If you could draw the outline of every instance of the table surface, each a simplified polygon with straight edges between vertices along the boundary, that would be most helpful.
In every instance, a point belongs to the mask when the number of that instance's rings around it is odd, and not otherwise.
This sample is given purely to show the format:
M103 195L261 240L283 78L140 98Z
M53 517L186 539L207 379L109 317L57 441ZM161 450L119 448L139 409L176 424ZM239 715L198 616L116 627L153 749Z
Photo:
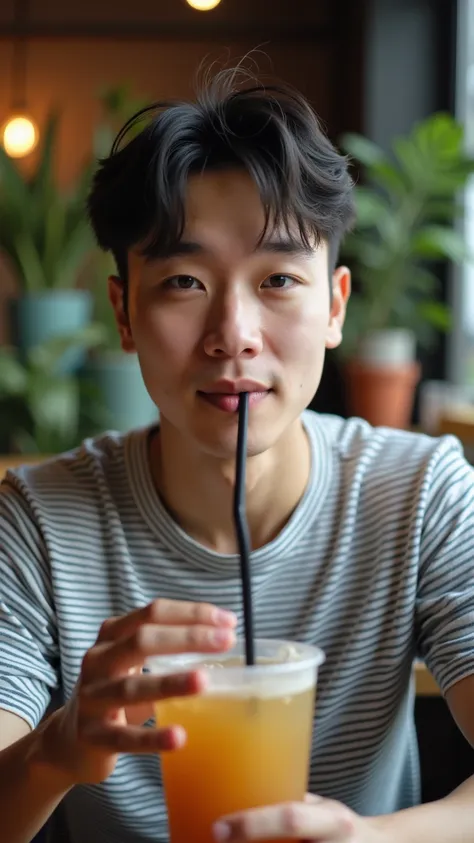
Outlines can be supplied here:
M423 663L417 662L414 667L415 672L416 688L417 696L439 696L440 692L439 688L431 674ZM3 476L8 468L12 468L25 463L34 464L43 460L41 456L32 457L11 455L0 455L0 480Z

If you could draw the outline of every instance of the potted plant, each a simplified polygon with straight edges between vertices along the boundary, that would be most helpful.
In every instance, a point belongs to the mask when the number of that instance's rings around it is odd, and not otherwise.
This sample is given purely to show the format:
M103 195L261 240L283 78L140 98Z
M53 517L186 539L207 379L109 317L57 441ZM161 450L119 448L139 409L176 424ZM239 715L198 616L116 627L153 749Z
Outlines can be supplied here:
M84 380L70 372L66 372L58 365L67 351L88 350L103 341L104 331L102 325L91 324L67 336L57 336L29 350L24 361L19 359L16 350L6 347L0 349L0 453L9 453L53 455L77 446L84 437L95 434L104 428L105 415L101 396Z
M420 366L417 360L417 345L428 346L436 339L437 332L447 330L450 324L450 310L437 299L439 280L435 272L436 262L446 260L457 262L466 259L466 250L463 238L455 228L459 209L458 196L474 169L474 161L465 154L462 127L448 114L438 113L415 125L409 136L395 139L390 156L364 137L350 133L343 138L342 146L361 167L366 176L365 185L355 187L356 226L345 242L344 257L350 263L357 286L349 305L343 347L350 411L376 425L407 427L410 422L415 390L420 377Z
M24 175L17 163L0 147L0 248L6 255L16 273L20 287L20 294L11 304L11 338L25 360L30 349L57 335L78 330L89 322L92 310L92 299L89 291L76 288L78 276L94 246L93 239L86 217L84 203L88 173L83 174L74 189L62 191L57 184L54 171L59 119L57 114L50 114L46 125L36 167L30 176ZM78 368L82 361L82 349L71 349L61 362L65 371Z
M104 327L104 341L90 353L86 370L87 376L102 397L109 425L122 432L151 423L157 419L158 412L148 393L144 384L137 356L122 351L112 308L107 295L107 278L116 271L112 256L97 249L89 262L87 273L88 284L94 296L94 319ZM100 98L103 111L103 119L94 133L94 152L99 158L108 154L117 131L130 117L147 103L132 95L125 84L102 91Z

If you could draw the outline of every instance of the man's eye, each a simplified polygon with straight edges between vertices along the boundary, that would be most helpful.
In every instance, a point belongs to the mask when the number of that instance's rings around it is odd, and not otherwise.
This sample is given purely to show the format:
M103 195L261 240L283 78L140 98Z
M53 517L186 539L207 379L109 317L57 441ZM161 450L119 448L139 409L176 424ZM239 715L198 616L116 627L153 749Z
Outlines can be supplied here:
M297 283L296 279L291 276L283 274L275 274L270 276L263 282L262 287L273 289L286 289L293 286Z
M169 289L176 290L183 290L198 289L202 286L200 281L192 276L184 275L177 275L179 276L174 276L168 279L164 282L164 286Z

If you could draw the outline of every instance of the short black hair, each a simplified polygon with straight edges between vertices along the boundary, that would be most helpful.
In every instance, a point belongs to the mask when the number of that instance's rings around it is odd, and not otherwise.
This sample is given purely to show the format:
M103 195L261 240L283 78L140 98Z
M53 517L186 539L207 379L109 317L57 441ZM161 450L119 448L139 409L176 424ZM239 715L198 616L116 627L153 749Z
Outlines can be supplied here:
M354 220L353 187L346 158L337 151L322 130L317 115L304 97L286 85L239 84L239 69L226 68L205 84L194 102L155 103L140 111L126 123L115 139L110 155L99 162L88 199L88 213L99 247L113 253L119 275L126 286L128 279L128 249L139 246L145 256L164 256L176 246L182 236L185 222L185 195L188 178L195 173L220 169L241 168L251 175L259 190L265 214L264 236L269 226L281 226L288 231L295 228L306 247L323 240L328 243L330 276L336 266L341 239ZM146 120L146 125L137 133L140 122Z

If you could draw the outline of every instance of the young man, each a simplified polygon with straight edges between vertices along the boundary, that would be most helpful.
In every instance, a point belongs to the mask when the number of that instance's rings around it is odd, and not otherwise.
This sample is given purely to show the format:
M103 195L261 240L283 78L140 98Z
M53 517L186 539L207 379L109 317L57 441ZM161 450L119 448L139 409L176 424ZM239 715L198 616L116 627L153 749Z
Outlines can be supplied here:
M274 89L230 90L229 77L220 78L196 103L154 108L147 126L127 144L123 132L110 157L101 163L89 200L90 217L100 245L115 255L118 273L108 284L124 350L138 354L145 383L161 414L159 426L122 436L109 433L45 464L9 473L0 494L0 762L2 838L11 843L28 842L54 811L67 825L54 839L84 843L166 841L166 816L156 752L172 751L186 740L180 729L149 729L150 702L160 696L197 692L203 681L199 674L164 680L140 674L148 654L185 651L223 651L242 629L241 593L232 511L238 392L250 392L247 504L251 539L256 631L259 636L317 643L328 656L320 676L309 799L303 804L264 807L219 821L214 831L217 840L297 839L353 843L474 842L474 778L441 802L421 807L410 670L418 652L433 672L461 729L474 746L474 476L456 441L369 427L364 421L318 416L305 410L319 384L326 349L339 345L350 288L350 271L336 265L338 243L352 219L351 185L346 163L325 138L310 107L297 95Z

